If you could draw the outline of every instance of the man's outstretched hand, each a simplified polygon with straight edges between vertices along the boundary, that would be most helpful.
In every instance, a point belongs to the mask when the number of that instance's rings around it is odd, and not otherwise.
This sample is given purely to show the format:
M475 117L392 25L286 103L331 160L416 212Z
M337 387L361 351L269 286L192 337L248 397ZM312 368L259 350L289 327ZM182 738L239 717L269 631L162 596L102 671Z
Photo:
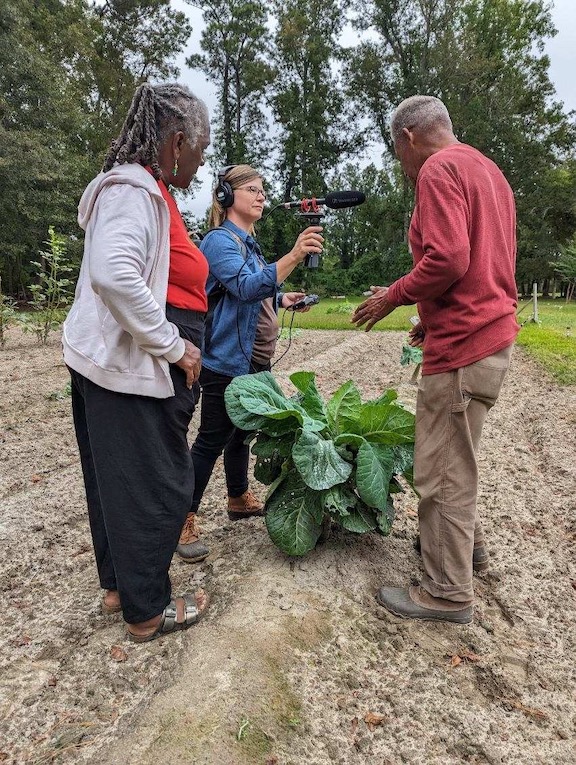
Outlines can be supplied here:
M417 323L409 332L409 337L408 344L413 347L419 347L423 345L425 336L425 331L421 323Z
M359 327L365 325L365 331L369 331L375 324L393 311L397 307L389 303L386 296L388 291L387 287L372 286L370 289L374 294L357 307L352 317L351 321Z

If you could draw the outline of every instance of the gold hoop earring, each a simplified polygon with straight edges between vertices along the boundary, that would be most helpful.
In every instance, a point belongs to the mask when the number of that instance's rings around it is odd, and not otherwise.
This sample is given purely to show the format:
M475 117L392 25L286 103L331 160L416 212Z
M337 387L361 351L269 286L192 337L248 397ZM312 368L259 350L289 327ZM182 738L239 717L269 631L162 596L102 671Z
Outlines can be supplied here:
M176 176L178 172L178 163L177 158L174 163L174 165L172 173L173 176Z

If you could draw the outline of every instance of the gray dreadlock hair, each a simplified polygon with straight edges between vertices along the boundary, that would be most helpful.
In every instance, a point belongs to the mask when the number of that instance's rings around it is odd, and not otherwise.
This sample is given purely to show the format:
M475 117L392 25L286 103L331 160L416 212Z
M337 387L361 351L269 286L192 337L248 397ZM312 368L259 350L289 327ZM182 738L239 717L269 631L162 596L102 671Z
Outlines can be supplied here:
M159 85L144 83L137 88L134 95L120 134L112 143L106 155L102 169L106 173L116 164L137 163L150 166L156 180L162 176L158 161L159 148L168 137L178 131L182 131L192 146L196 146L202 129L209 121L206 105L190 91L188 87L175 83Z

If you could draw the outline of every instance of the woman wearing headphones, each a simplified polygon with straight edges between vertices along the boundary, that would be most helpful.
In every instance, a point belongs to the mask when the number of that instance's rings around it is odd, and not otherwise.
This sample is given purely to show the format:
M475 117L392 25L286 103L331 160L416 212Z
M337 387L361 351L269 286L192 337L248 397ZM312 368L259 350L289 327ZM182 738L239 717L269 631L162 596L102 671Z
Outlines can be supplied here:
M248 165L231 165L219 172L209 220L210 230L201 242L200 248L208 261L210 272L206 287L209 301L200 383L202 390L201 420L198 435L191 450L195 476L195 486L191 509L183 528L177 549L179 556L187 562L199 562L208 556L209 550L200 540L196 517L197 510L217 459L223 451L228 497L228 514L231 521L263 514L263 506L248 488L249 447L243 442L247 434L233 425L226 412L224 390L235 376L270 370L278 333L277 309L290 307L306 295L299 292L280 293L280 286L307 254L322 252L321 226L310 226L299 235L291 251L274 263L267 264L254 237L254 225L262 216L266 197L261 176Z

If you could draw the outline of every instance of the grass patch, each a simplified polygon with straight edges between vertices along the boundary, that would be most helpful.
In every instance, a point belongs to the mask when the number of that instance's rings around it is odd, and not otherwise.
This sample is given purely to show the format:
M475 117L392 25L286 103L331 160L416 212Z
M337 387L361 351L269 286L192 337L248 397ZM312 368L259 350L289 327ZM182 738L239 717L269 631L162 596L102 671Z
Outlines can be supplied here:
M315 306L307 313L296 313L294 317L293 328L325 330L347 330L364 331L364 328L357 329L351 322L352 313L356 306L365 301L366 297L347 296L344 300L328 298L322 298L319 304ZM407 331L411 328L409 317L417 313L415 306L401 306L390 315L379 322L372 331L378 330L382 331L386 330ZM284 327L289 326L291 315L288 311L284 317ZM282 321L282 311L279 319Z
M522 329L517 339L518 344L525 348L533 357L549 371L557 382L564 385L576 385L576 337L563 334L555 329L535 324L527 324Z
M570 332L576 337L576 302L567 303L563 300L548 300L538 299L538 308L539 318L544 328L552 328L565 333ZM520 323L528 321L532 314L531 301L525 301L520 304L519 309L518 319Z
M517 342L522 347L553 376L556 381L563 385L576 385L576 303L567 303L557 300L538 300L539 325L529 321L531 314L531 307L527 306L518 317L521 322L526 322L520 331Z

